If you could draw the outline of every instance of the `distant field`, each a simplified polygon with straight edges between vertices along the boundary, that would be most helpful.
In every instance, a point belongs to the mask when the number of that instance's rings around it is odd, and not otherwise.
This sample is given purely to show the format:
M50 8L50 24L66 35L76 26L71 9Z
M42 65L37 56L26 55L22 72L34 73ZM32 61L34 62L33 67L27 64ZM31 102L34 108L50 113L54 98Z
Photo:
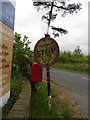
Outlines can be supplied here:
M64 69L72 71L82 72L88 74L88 64L80 63L72 63L74 64L70 63L56 63L56 64L52 66L55 68Z

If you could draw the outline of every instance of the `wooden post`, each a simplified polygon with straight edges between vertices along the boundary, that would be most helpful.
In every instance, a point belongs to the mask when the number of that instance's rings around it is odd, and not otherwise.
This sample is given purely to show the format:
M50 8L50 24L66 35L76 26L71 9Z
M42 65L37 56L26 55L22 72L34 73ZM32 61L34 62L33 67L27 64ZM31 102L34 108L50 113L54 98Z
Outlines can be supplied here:
M46 70L47 68L47 83L48 95L48 101L49 109L51 112L51 93L50 80L50 68L47 64Z

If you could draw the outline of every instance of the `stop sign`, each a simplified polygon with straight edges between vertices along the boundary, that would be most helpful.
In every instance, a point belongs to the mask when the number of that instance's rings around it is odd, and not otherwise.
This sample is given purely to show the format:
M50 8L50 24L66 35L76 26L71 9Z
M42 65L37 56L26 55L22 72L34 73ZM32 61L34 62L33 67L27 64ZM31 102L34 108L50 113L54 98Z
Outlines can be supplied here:
M53 65L56 61L58 59L59 53L59 47L56 41L53 39L49 37L45 37L41 39L36 43L34 50L34 55L35 59L40 65L44 66L44 67Z

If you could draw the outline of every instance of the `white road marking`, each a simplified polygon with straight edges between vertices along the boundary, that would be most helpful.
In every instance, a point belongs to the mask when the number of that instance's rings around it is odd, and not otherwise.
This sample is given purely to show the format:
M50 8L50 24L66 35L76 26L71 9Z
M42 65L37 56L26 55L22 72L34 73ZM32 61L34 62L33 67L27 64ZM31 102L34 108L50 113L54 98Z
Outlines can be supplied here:
M90 80L90 79L85 77L80 77L85 80Z

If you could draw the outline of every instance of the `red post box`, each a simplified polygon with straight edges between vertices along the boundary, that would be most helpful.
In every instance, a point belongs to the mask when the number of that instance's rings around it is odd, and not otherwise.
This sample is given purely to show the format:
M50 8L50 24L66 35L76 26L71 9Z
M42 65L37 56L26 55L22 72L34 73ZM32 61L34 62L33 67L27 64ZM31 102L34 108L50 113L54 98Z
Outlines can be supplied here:
M42 82L42 68L36 61L33 65L32 63L31 72L31 78L32 82Z

